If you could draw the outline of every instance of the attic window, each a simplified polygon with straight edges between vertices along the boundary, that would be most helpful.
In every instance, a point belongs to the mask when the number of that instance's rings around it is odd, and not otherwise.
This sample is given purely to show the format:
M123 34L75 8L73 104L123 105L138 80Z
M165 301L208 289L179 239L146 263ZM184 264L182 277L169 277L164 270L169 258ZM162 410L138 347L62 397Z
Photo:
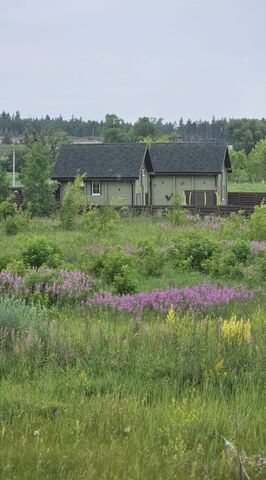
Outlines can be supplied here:
M101 194L100 189L100 181L92 181L92 195L99 195Z

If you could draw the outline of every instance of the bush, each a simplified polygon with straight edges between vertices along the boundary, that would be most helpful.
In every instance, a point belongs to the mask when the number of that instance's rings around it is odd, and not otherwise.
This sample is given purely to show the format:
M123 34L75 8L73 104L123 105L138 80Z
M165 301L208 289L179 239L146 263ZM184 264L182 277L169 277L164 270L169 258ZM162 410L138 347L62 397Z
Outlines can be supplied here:
M23 276L25 273L27 268L26 267L23 261L24 260L18 259L11 261L10 262L6 264L5 270L15 275L18 275Z
M158 251L156 249L152 241L146 239L140 242L139 243L137 249L137 255L140 261L140 274L150 276L148 275L158 276L162 274L162 272L164 261L163 255Z
M120 218L119 214L112 205L102 205L98 207L94 207L84 214L83 220L86 228L87 229L96 234L108 233L110 234L118 224Z
M218 277L225 277L234 279L238 279L243 277L242 265L238 261L237 256L231 251L223 251L212 257L202 262L202 269L207 273L213 276Z
M242 263L246 263L251 257L251 254L250 247L249 243L243 240L237 240L232 247L231 251L236 257L238 262Z
M6 254L1 254L0 257L0 271L6 269L6 267L10 261L10 256Z
M0 203L0 218L4 218L5 219L8 217L12 217L16 215L17 211L17 207L14 201L13 202L10 198Z
M203 261L204 262L209 259L220 251L220 248L216 242L207 238L199 233L190 233L185 236L180 237L175 241L174 245L170 250L170 254L171 258L174 257L175 262L178 267L189 268L193 268L200 271L204 269Z
M22 215L18 215L18 214L12 217L10 216L6 218L5 224L5 228L7 235L15 235L20 232L24 229L26 225L25 220Z
M122 266L118 274L115 275L111 285L113 293L124 294L132 294L138 292L140 288L140 285L135 272L131 266L127 265L122 265Z
M266 240L266 206L264 203L263 205L254 207L256 208L250 219L251 233L252 239L257 240Z
M52 266L58 266L61 261L61 254L59 249L56 244L51 241L47 240L43 237L34 236L28 240L24 249L23 249L21 254L24 264L29 266L37 268L44 264Z
M173 202L172 210L168 210L166 216L169 222L175 225L185 224L186 216L185 210L182 207L181 200L179 196L175 195Z
M89 255L88 259L87 270L98 277L100 277L104 282L110 286L113 292L120 293L133 293L139 291L139 284L133 256L126 255L120 248L116 250L109 250L97 252Z

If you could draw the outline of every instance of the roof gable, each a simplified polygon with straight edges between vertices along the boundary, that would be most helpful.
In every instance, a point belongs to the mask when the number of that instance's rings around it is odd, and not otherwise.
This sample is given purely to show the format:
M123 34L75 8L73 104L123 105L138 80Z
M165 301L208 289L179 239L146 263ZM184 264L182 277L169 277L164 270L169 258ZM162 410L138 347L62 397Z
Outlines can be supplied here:
M148 171L152 171L152 167L149 153L145 144L72 144L61 146L53 172L52 178L63 179L74 178L78 172L85 175L88 178L98 178L125 179L138 178L144 161L145 161Z
M150 153L154 171L154 173L171 174L182 174L187 173L191 174L212 173L220 173L223 169L223 165L229 171L231 171L231 165L227 146L223 144L205 143L167 143L163 144L157 143L153 143L150 149Z

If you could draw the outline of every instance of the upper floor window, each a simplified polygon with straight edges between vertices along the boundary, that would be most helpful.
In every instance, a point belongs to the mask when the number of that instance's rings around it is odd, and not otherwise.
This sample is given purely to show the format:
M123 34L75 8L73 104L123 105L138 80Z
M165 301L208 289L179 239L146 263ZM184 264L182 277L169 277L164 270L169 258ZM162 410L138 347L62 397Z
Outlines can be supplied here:
M101 193L100 185L100 181L92 181L92 195L100 195Z

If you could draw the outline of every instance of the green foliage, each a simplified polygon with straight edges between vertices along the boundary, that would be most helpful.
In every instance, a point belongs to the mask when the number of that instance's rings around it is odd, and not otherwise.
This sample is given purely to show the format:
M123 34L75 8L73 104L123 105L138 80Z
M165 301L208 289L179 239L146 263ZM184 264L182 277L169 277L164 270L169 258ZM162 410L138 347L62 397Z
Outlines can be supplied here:
M237 261L244 264L248 262L250 260L251 256L250 246L248 242L244 240L239 239L234 242L234 243L231 249L232 253L236 256Z
M21 255L25 265L37 268L44 264L53 267L55 267L59 265L61 261L61 255L60 250L56 244L52 241L48 240L44 237L38 236L33 236L26 241L25 245L22 250Z
M212 257L203 261L201 265L202 269L207 273L217 278L217 277L226 278L239 279L243 277L243 272L241 263L238 262L238 258L232 250L227 251L221 251Z
M8 216L6 219L5 224L5 228L7 235L15 235L20 232L21 232L25 229L26 225L26 219L21 214L17 214L14 216Z
M5 267L5 270L15 275L19 275L24 276L24 275L26 272L27 268L24 263L22 259L15 259L11 261L11 259L9 259L9 260Z
M122 119L118 118L116 114L106 114L104 123L103 124L103 134L105 143L127 143L129 140L129 136L127 131L127 127L125 123Z
M10 195L10 188L9 190L10 184L9 179L7 173L4 169L0 162L0 202L2 202L6 200Z
M129 264L123 264L118 271L114 276L113 280L111 283L111 289L114 293L121 294L133 294L139 291L140 287L139 281L136 275L135 269Z
M81 175L77 175L73 183L68 183L65 188L62 202L60 208L59 212L59 216L60 222L62 227L68 229L73 228L78 212L86 207L87 200L84 193L82 192L83 176Z
M137 248L137 255L139 259L138 263L139 267L139 271L141 275L152 276L160 276L163 270L164 260L163 254L156 249L154 243L148 239L146 239L139 242Z
M9 254L1 252L0 253L0 271L6 269L7 266L11 259Z
M44 142L39 140L32 144L31 148L25 156L25 165L22 170L21 177L24 189L26 204L31 203L31 208L33 216L40 216L49 215L53 208L53 204L52 185L50 181L52 166L52 158Z
M175 195L173 201L173 203L172 208L168 210L166 216L169 222L173 224L174 225L181 225L185 223L186 219L186 214L183 208L182 209L182 204L181 199L179 195Z
M150 119L147 117L140 117L134 125L132 129L133 140L137 142L142 141L146 138L150 138L154 139L156 135L157 131L155 123Z
M266 241L266 205L262 205L260 206L256 206L254 212L251 217L250 221L251 233L253 239Z
M192 268L200 271L205 269L205 261L209 259L214 255L215 255L219 252L220 248L217 242L214 241L199 233L191 232L183 236L181 236L176 239L172 248L170 248L170 257L174 259L176 265L180 268Z
M245 182L249 181L252 177L251 178L251 173L249 167L249 162L248 157L246 154L245 150L238 150L230 149L229 154L230 152L230 157L232 168L232 173L230 176L230 180L238 182Z
M120 216L113 205L109 205L105 204L97 207L93 207L87 212L83 216L83 223L85 227L88 231L93 232L97 235L112 233L114 229L118 226L120 220Z
M266 178L266 138L264 138L257 142L250 154L249 158L250 178L254 181L260 181L263 179L265 182ZM266 132L265 135L266 137Z
M10 198L8 198L0 204L0 219L6 219L6 218L15 216L17 212L17 208L15 202Z

